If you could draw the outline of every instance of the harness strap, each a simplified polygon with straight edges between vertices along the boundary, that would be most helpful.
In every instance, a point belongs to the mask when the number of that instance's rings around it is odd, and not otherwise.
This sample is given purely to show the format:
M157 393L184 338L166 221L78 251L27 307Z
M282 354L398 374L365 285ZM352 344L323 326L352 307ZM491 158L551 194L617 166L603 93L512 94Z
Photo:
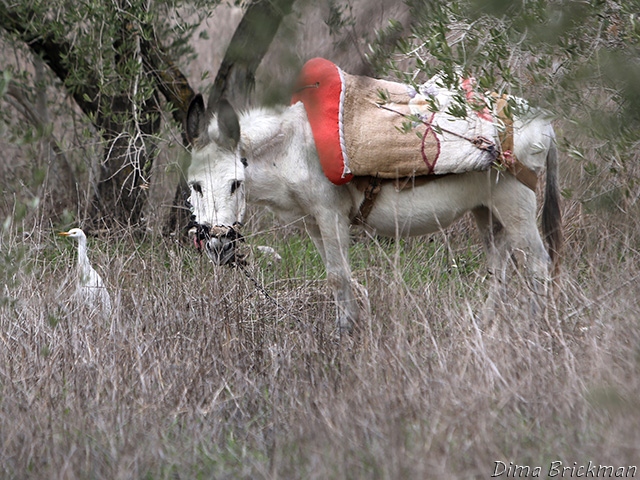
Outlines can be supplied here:
M356 186L358 190L364 192L364 199L360 206L359 210L353 220L353 225L364 225L368 216L373 208L376 199L381 189L382 182L380 178L372 176L365 176L363 177L355 177L352 181Z
M520 162L517 158L513 157L513 161L509 162L504 160L502 162L508 172L512 174L515 178L534 192L536 192L538 180L538 177L535 172Z
M499 132L500 154L497 161L501 165L519 181L530 189L535 192L537 188L538 178L535 172L517 159L514 153L514 134L513 119L506 111L508 104L506 94L496 99L496 110L498 118L505 124L505 129ZM493 97L497 97L496 93Z
M421 186L429 182L437 180L454 174L450 173L441 175L426 175L406 177L391 179L383 179L373 176L360 176L354 177L351 183L355 185L358 190L364 193L364 199L361 204L358 212L355 216L352 222L355 225L364 225L374 205L376 199L381 190L382 184L385 183L393 182L396 190L400 191Z

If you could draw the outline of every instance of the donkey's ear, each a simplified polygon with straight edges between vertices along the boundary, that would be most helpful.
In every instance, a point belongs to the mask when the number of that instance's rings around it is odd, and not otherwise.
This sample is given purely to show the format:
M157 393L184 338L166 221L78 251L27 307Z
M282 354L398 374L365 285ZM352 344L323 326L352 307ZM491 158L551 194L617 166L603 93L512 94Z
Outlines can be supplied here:
M217 111L217 119L220 135L218 142L231 150L235 150L240 139L240 127L238 117L235 111L229 102L225 99L221 99L218 104Z
M207 124L207 115L205 109L203 98L201 94L197 94L191 101L187 113L184 124L184 128L188 142L192 145L205 131Z

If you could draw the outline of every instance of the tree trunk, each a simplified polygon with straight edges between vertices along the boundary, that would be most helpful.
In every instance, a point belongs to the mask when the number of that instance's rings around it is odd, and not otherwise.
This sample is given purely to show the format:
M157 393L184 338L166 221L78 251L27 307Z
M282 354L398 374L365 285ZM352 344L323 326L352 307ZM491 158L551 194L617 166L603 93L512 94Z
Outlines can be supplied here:
M224 58L216 76L212 90L209 96L209 107L214 106L223 97L230 101L236 109L245 108L249 103L250 98L255 86L255 74L273 39L284 17L290 13L294 0L253 0L247 9L233 36Z

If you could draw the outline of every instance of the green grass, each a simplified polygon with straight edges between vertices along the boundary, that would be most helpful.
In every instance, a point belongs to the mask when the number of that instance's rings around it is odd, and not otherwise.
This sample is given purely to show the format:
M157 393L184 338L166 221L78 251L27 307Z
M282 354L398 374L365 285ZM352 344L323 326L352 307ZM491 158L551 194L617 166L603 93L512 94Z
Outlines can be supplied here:
M405 288L412 291L419 291L427 284L434 284L434 289L454 283L459 288L458 295L463 296L469 293L470 289L477 289L481 283L485 258L480 246L469 241L452 250L443 242L441 234L430 237L404 239L372 238L363 233L353 235L349 251L350 261L353 275L365 288L372 275L392 275L399 273L399 279ZM256 234L250 236L247 241L255 253L256 260L260 268L265 285L295 279L325 280L325 270L320 257L311 240L302 234L290 234L281 239L272 234ZM258 253L255 248L259 245L271 246L282 258L282 262L274 262L271 256Z

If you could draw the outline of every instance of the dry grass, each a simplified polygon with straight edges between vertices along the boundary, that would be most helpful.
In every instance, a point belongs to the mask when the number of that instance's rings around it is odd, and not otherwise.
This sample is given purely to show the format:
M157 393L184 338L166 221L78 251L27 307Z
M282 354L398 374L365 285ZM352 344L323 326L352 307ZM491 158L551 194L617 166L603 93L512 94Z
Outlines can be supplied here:
M249 243L271 242L285 258L269 268L267 259L257 259L247 268L274 300L264 297L242 271L215 267L191 251L156 238L136 240L125 234L90 240L90 254L111 287L116 312L108 320L86 313L65 301L72 288L63 281L72 267L74 247L48 229L37 229L25 240L10 228L2 236L4 289L0 318L0 460L3 478L489 478L495 461L548 468L551 461L636 466L640 451L640 312L638 215L615 218L568 211L569 233L563 293L543 318L529 318L519 299L522 292L517 279L510 290L512 299L492 323L481 325L477 319L487 289L482 278L484 257L465 225L432 239L396 243L358 242L353 248L355 275L367 287L371 310L362 322L359 337L339 344L332 339L334 312L318 260L307 240L284 228L250 238Z

